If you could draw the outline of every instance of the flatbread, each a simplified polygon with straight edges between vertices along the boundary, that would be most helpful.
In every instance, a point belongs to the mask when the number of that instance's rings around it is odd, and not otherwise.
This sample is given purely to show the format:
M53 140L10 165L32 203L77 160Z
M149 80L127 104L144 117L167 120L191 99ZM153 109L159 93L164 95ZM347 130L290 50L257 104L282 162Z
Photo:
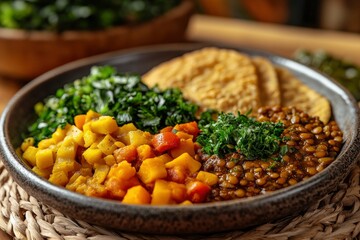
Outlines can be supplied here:
M252 61L255 66L256 67L259 81L258 82L259 86L260 98L260 102L261 106L281 106L281 99L280 88L278 79L276 71L274 67L270 61L262 57L252 57Z
M184 97L200 106L200 111L208 109L214 109L225 112L244 113L250 110L255 113L258 108L262 106L294 106L312 116L318 116L324 123L328 122L331 116L331 106L327 99L304 84L288 71L284 69L276 67L268 60L262 57L251 57L233 50L210 47L188 53L161 64L155 67L143 76L143 81L150 87L157 85L160 89L173 88L180 88L183 93Z
M144 82L149 86L153 86L157 84L160 89L172 87L177 87L181 89L185 97L199 105L203 110L208 109L216 109L221 111L237 113L238 111L244 113L251 109L257 109L260 105L260 101L258 87L258 78L255 67L249 56L245 55L233 50L213 48L205 48L189 53L161 64L148 72L143 77Z
M282 105L288 107L293 106L307 113L311 116L318 116L320 120L326 124L330 119L331 115L331 106L328 100L324 97L304 84L290 73L289 71L281 68L277 68L276 70L280 85L281 99Z

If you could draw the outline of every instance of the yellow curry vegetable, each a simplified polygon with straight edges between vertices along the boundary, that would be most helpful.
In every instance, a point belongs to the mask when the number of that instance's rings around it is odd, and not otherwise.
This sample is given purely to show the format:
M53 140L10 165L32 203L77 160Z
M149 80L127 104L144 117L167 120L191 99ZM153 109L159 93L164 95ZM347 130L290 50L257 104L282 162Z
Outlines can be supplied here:
M208 172L200 171L201 163L194 158L197 146L194 141L198 132L197 124L193 122L165 128L157 134L153 135L148 132L138 130L133 123L118 126L114 118L107 116L103 116L91 110L85 115L79 115L74 118L75 125L68 125L63 129L59 128L53 133L51 138L40 141L36 147L32 138L25 139L21 147L23 159L27 161L35 173L55 184L76 192L90 196L119 200L129 204L150 204L154 205L169 204L189 204L204 201L212 186L217 183L218 179L216 175Z

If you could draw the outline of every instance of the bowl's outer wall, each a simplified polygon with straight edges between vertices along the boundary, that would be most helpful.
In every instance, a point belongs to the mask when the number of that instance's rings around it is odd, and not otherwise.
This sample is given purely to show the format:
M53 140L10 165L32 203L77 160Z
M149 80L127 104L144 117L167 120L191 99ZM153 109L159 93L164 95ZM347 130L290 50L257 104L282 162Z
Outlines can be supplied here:
M121 72L136 72L142 74L162 62L187 52L205 46L196 44L182 45L161 46L152 48L143 48L104 55L75 62L46 73L27 85L13 98L1 117L0 152L6 167L20 186L41 201L60 210L67 215L93 223L123 230L150 233L194 233L215 232L243 228L263 223L297 213L305 208L312 202L321 198L330 191L335 189L337 185L348 173L358 158L360 146L359 139L359 111L353 98L340 86L317 72L290 60L264 53L239 49L251 55L262 55L267 57L279 66L287 67L297 75L306 83L315 88L329 99L333 107L333 114L344 133L346 141L342 151L337 160L322 172L308 180L291 187L266 195L240 200L230 201L213 204L204 204L193 206L136 206L120 204L116 202L86 197L55 186L35 175L28 168L15 153L15 149L22 141L21 137L27 127L35 118L33 111L33 105L50 94L54 94L56 90L65 84L88 74L92 65L111 65L115 67Z

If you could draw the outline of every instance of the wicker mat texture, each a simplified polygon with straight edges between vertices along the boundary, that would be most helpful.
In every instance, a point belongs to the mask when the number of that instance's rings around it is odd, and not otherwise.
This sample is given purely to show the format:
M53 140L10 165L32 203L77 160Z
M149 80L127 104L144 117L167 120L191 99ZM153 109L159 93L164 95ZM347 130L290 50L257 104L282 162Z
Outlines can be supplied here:
M48 239L80 240L87 239L95 240L126 239L134 240L139 239L167 240L194 239L275 239L279 240L292 239L360 239L360 187L359 183L360 173L360 166L359 164L354 168L346 179L341 183L336 191L332 192L316 203L310 206L308 210L297 216L285 218L275 222L262 225L251 229L207 235L185 236L171 236L149 235L129 233L114 231L93 225L65 216L60 212L38 201L33 197L29 195L20 187L11 178L0 160L0 193L1 205L0 228L10 235L13 239L29 239L33 240Z

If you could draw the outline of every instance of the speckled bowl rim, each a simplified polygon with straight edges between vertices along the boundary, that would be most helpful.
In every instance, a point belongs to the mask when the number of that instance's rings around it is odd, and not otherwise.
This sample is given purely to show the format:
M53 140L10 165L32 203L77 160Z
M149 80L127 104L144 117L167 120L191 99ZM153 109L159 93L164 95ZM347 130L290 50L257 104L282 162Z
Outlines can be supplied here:
M145 233L164 233L168 234L205 233L241 229L270 221L296 213L304 209L313 201L319 199L332 189L344 178L354 165L359 157L360 142L359 129L359 109L355 100L346 89L336 82L317 71L289 59L261 51L235 48L241 52L268 57L269 59L304 72L312 74L314 78L318 78L327 83L327 87L337 92L346 103L356 119L351 134L337 159L323 171L307 180L290 187L260 196L237 200L186 206L153 206L120 204L115 201L87 197L56 186L39 177L30 170L17 155L15 149L10 142L8 128L12 126L8 119L16 104L20 102L24 94L39 85L43 84L56 75L73 70L86 65L94 65L123 55L130 54L153 52L180 51L190 51L207 46L231 47L209 44L168 44L124 50L79 60L57 68L40 76L23 87L11 100L4 110L0 120L0 155L3 159L4 165L18 184L36 198L72 217L96 224L127 231L133 231ZM327 191L316 192L316 188L323 188L327 186ZM270 206L283 206L277 211ZM246 216L246 220L242 219L241 215ZM304 196L306 191L311 194ZM341 174L335 174L341 169ZM63 202L67 202L64 209Z

